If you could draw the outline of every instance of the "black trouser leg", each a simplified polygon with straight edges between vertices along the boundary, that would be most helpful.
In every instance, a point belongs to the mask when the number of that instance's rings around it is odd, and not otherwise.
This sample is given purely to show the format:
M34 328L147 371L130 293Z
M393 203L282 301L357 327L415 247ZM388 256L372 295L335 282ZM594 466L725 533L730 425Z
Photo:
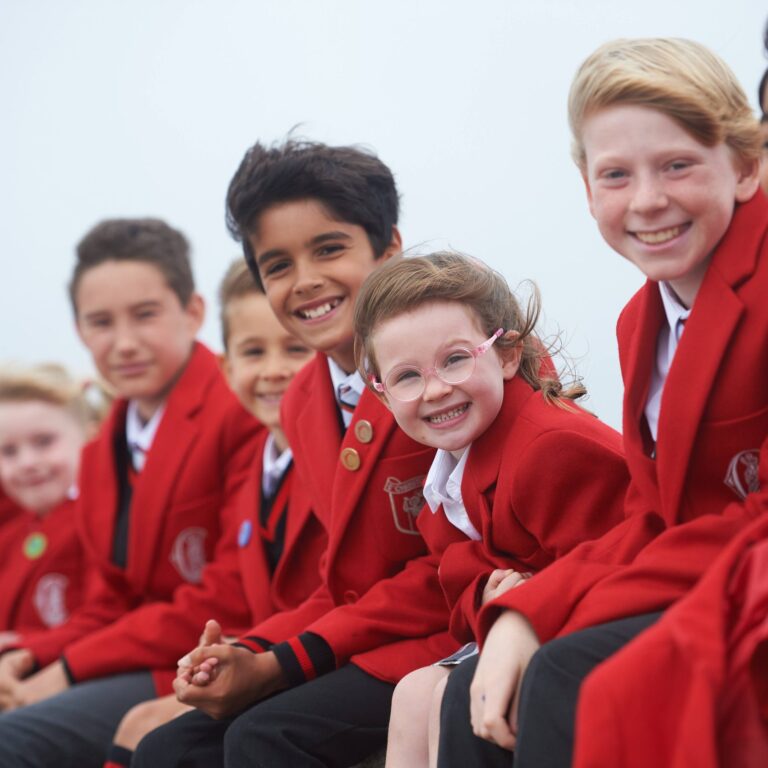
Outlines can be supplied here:
M556 639L542 646L532 659L523 680L518 721L518 736L515 757L515 768L566 768L571 765L577 700L582 681L593 668L612 655L658 619L661 613L654 613L624 619L598 626Z
M660 612L621 620L598 626L557 639L542 646L533 657L523 680L518 718L518 736L514 762L515 768L566 768L571 764L576 706L581 682L595 666L609 657L659 618ZM469 660L460 665L449 677L441 709L441 728L438 761L439 768L463 768L470 765L491 768L507 768L513 764L513 754L475 736L470 724L469 688L478 660Z
M343 668L259 702L230 720L216 721L197 711L179 717L145 737L135 753L132 768L345 768L352 766L385 745L394 685L377 680L351 664Z
M233 722L225 736L225 768L345 768L352 766L385 745L394 685L377 680L351 664L338 670L275 696L246 711Z
M215 720L198 710L193 710L174 719L147 734L140 742L132 757L131 768L223 768L224 764L223 742L226 731L233 719Z
M471 766L483 766L483 768L509 768L513 761L513 753L474 735L470 720L470 704L469 687L476 669L478 657L472 657L458 665L451 673L448 679L442 702L440 721L440 735L438 755L438 768L467 768Z

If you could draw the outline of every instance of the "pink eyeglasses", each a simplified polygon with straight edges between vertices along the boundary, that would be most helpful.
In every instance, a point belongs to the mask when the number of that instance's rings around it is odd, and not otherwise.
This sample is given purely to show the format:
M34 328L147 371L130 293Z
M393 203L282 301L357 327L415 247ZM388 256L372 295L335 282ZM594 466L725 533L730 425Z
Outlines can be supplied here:
M440 364L436 360L433 368L425 369L411 365L400 365L391 370L384 378L383 382L378 382L372 374L369 378L374 389L381 393L385 393L402 402L413 401L422 395L426 387L427 378L432 374L448 385L457 385L469 379L473 374L476 364L476 359L488 352L499 337L505 332L500 327L491 337L473 349L459 347L449 350Z

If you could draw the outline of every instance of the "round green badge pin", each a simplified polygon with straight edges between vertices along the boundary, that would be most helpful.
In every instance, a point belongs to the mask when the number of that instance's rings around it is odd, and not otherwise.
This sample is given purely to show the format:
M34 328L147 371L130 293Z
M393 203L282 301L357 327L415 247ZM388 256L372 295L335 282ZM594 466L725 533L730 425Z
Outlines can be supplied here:
M47 547L47 537L42 533L36 532L29 535L24 542L23 549L24 554L27 558L32 560L37 559L44 554Z

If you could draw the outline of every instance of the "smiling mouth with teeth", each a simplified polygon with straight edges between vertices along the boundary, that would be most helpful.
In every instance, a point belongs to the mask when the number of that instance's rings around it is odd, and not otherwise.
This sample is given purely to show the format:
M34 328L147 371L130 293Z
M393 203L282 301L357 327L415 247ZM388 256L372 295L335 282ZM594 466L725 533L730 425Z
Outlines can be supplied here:
M470 404L466 403L448 411L442 413L427 417L428 421L433 424L440 424L456 418L465 412L468 408Z
M677 237L681 234L686 227L682 224L677 226L653 232L645 232L637 231L633 233L637 239L646 244L653 245L664 243Z
M320 305L307 309L300 309L295 312L300 317L304 319L310 320L319 318L327 314L334 309L341 303L341 299L337 298Z

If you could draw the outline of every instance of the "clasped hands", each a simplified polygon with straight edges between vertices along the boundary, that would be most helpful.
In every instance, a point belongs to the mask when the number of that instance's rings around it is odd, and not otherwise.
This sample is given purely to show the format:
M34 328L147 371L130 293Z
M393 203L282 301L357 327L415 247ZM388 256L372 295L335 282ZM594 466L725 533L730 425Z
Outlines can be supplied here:
M16 649L5 652L0 659L0 711L8 711L43 700L70 687L62 664L59 660L34 673L35 659L31 652L25 649Z
M282 668L272 652L255 653L226 641L217 622L210 620L206 625L199 646L179 660L173 687L179 701L199 709L215 719L230 717L242 711L252 704L285 687Z

